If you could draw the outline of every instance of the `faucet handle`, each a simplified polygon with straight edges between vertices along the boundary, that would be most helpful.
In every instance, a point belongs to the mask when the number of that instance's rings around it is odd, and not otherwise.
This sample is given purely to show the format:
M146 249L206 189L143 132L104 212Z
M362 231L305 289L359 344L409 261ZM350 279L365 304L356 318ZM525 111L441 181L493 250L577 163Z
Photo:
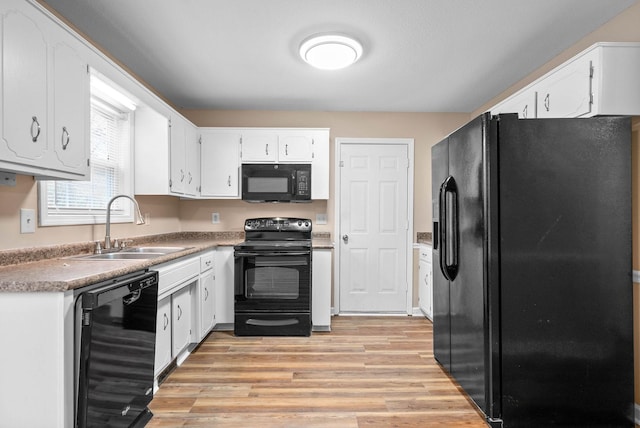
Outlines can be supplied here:
M120 242L118 238L115 238L113 241L112 248L116 250L120 249Z
M131 239L124 239L120 241L120 248L123 249L128 248L126 247L130 246L128 245L134 241Z
M96 241L95 244L94 250L94 254L102 254L102 246L100 241Z

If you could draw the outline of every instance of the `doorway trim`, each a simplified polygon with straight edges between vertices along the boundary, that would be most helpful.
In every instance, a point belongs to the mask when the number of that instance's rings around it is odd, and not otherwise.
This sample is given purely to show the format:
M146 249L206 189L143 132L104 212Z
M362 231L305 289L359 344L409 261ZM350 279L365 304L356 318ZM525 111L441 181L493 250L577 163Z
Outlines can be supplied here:
M406 263L407 297L406 315L413 315L413 235L414 221L413 217L414 197L414 138L346 138L336 137L334 147L334 202L334 230L333 234L335 242L334 249L334 284L333 291L334 315L340 315L340 258L341 220L340 215L341 185L340 156L342 144L381 145L403 145L407 146L408 161L407 178L407 212L406 247L407 252Z

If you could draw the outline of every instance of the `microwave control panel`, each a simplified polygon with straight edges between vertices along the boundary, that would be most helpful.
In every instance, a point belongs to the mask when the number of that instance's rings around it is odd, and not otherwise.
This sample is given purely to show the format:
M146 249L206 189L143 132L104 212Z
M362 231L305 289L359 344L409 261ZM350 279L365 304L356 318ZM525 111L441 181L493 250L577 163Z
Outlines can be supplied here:
M296 196L310 196L311 189L310 186L310 171L304 170L297 170L296 173L297 177L296 178L297 189L296 190Z

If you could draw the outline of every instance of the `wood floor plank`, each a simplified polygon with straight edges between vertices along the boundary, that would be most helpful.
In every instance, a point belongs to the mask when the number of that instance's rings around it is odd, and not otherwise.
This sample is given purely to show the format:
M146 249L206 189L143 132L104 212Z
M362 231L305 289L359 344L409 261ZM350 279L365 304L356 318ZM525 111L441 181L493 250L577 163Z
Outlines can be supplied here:
M452 379L444 373L432 356L432 323L421 317L397 317L340 316L332 318L332 332L315 333L310 337L236 337L230 332L213 332L184 363L166 378L150 405L154 417L147 426L151 428L182 427L223 427L298 428L459 427L478 428L486 426L481 415Z

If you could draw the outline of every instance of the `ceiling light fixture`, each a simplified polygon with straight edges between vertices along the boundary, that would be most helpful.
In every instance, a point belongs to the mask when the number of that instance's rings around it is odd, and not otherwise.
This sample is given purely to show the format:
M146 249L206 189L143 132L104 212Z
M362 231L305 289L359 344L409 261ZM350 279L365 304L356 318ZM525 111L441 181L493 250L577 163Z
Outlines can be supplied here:
M348 36L336 34L324 34L313 36L305 40L300 47L300 55L302 59L314 67L325 70L335 70L347 67L356 62L361 56L363 51L362 46L359 42Z

